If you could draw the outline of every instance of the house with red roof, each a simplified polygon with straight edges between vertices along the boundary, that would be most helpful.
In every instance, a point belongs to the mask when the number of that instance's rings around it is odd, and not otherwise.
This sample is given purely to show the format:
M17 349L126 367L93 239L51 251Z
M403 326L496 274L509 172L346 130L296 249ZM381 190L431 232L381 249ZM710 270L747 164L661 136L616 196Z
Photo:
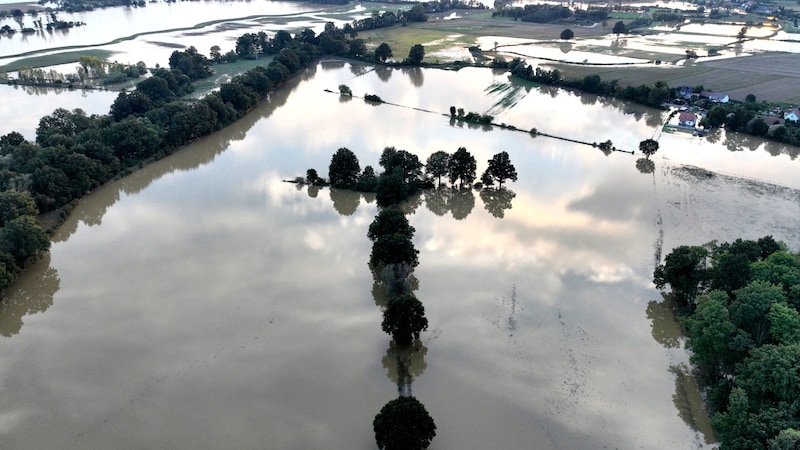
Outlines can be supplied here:
M691 112L684 111L679 114L678 119L678 126L683 127L687 127L694 128L697 124L697 115Z

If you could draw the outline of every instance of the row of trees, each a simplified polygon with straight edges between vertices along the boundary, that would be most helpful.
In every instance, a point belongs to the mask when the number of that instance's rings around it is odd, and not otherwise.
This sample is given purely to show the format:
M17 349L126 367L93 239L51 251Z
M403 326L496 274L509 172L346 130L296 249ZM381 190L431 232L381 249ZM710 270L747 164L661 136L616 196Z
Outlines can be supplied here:
M609 8L602 8L572 9L562 5L530 4L523 7L514 7L508 6L496 9L492 14L492 17L508 17L525 22L543 23L562 22L570 22L589 25L595 23L599 23L604 21L608 18L609 12Z
M800 255L787 252L784 244L777 242L770 235L755 241L738 239L731 243L676 247L654 271L654 282L659 289L668 284L679 307L679 314L687 334L687 345L692 351L691 359L704 386L713 426L722 443L721 448L742 450L799 448L800 444L800 375Z
M434 179L440 187L442 178L446 176L451 185L461 188L472 186L476 178L477 165L474 156L464 147L458 148L456 152L450 154L442 150L432 153L424 164L412 153L392 147L386 147L381 154L379 165L385 170L377 176L374 167L367 165L362 172L357 156L348 148L340 148L332 157L328 170L329 183L336 188L353 189L364 192L375 192L378 205L385 206L403 201L422 189L434 187ZM517 181L517 173L507 152L503 151L494 155L488 162L488 166L480 178L480 188L493 188L496 182L500 190L507 180ZM319 183L318 177L308 181L312 184Z

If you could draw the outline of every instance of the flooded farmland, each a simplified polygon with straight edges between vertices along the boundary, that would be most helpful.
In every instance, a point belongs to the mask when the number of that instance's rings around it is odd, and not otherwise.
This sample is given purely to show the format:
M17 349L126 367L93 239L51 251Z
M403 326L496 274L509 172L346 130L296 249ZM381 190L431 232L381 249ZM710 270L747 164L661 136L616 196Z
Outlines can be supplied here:
M796 148L777 148L720 134L712 140L677 134L658 134L666 113L568 92L513 83L503 74L480 68L459 71L375 69L339 61L321 61L239 122L92 194L79 203L53 238L51 254L21 278L0 306L0 378L5 401L0 406L0 436L10 448L99 448L125 445L134 448L375 448L371 421L384 403L397 395L400 383L424 403L439 427L431 448L708 448L713 441L690 377L679 331L650 281L654 266L673 246L771 235L800 250L800 186ZM414 293L425 305L430 327L413 353L400 355L380 328L382 297L367 264L371 245L365 233L377 210L373 197L331 189L308 189L284 182L315 167L323 176L337 147L351 148L363 166L376 164L386 145L408 150L424 160L435 151L465 147L476 157L480 174L493 154L507 150L520 176L509 199L496 199L477 191L428 191L405 205L420 254ZM637 156L619 152L606 154L591 146L504 129L460 125L442 114L452 105L496 115L496 121L589 142L611 139L619 149L635 150L641 140L655 136L661 144L650 171L637 169ZM346 83L359 98L369 92L397 105L374 105L324 92ZM405 358L409 373L397 374L397 359Z

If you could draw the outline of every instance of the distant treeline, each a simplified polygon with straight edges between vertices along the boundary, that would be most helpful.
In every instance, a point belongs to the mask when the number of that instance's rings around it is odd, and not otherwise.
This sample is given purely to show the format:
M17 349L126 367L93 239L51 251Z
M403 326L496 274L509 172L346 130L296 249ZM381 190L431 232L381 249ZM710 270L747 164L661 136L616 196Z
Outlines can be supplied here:
M571 9L565 6L541 4L534 4L521 7L505 7L497 10L492 13L492 17L510 17L524 22L543 23L547 23L563 21L568 21L574 23L584 23L589 24L601 22L608 19L609 8L590 8L585 10L577 9Z

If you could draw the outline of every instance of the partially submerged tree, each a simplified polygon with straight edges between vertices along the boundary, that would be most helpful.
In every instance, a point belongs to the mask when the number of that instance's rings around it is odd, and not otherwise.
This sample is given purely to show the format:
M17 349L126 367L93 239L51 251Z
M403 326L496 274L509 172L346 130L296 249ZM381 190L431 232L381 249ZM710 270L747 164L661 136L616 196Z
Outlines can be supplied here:
M329 167L329 180L332 186L346 188L352 187L356 182L360 172L360 167L359 162L355 154L349 149L342 147L333 155Z
M459 181L459 186L469 185L476 179L476 159L469 153L465 147L460 147L451 157L449 163L449 180L452 185Z
M440 149L429 156L426 163L425 168L427 174L437 179L437 184L441 187L441 177L448 175L449 171L450 154ZM451 107L451 115L455 115L455 107Z
M410 345L414 339L419 339L420 333L428 328L428 321L425 315L425 310L423 304L412 294L402 294L390 298L383 315L382 328L384 332L391 335L396 343L403 346Z
M639 142L639 150L648 158L657 152L659 148L659 143L652 139L647 139Z
M495 154L488 162L488 166L484 174L486 177L482 176L481 180L492 180L492 184L496 181L501 189L505 180L517 181L517 173L515 168L510 161L510 157L506 151Z
M402 396L388 402L374 418L373 427L378 448L384 450L422 450L428 448L436 433L436 425L422 403L411 396Z

